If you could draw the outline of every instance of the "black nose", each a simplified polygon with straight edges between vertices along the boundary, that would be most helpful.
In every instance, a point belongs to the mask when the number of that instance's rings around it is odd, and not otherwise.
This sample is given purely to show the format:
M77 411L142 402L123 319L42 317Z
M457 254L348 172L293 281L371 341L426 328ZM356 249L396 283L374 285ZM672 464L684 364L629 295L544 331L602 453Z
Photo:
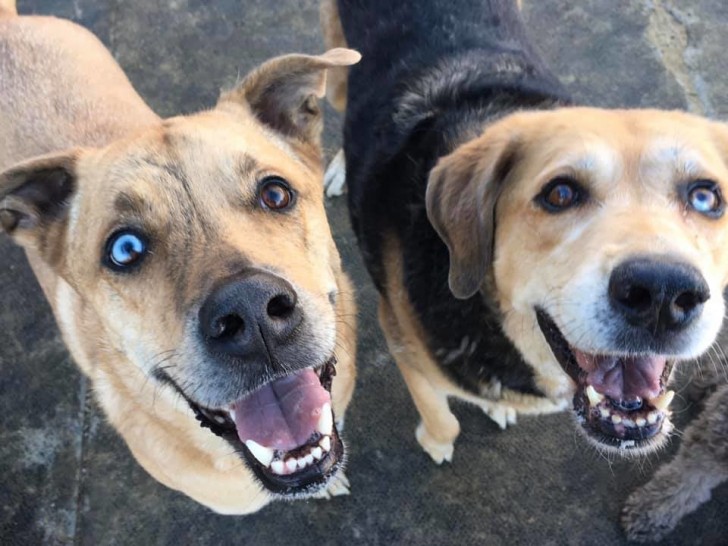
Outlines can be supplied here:
M669 331L679 331L687 327L700 313L704 304L710 297L709 287L700 272L694 267L688 264L660 257L641 257L627 260L613 270L609 283L609 295L612 306L632 325L645 327L654 333L659 334Z
M297 295L292 286L285 280L270 273L259 270L247 270L220 283L206 299L199 311L199 323L203 340L213 352L240 358L261 356L270 359L271 352L288 341L292 337L303 318L302 312L297 305Z

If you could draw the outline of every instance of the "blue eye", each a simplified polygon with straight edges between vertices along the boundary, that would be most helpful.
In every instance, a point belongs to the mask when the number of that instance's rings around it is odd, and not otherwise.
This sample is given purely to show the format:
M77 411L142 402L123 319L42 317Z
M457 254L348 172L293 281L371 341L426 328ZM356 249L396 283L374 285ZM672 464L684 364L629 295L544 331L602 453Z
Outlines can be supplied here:
M723 214L724 205L719 187L714 182L703 180L693 184L688 188L687 199L689 205L696 211L704 215L711 217L719 217Z
M107 263L112 269L123 270L139 263L145 256L147 249L147 245L146 238L139 234L129 230L125 230L116 233L109 238L106 247L106 259Z

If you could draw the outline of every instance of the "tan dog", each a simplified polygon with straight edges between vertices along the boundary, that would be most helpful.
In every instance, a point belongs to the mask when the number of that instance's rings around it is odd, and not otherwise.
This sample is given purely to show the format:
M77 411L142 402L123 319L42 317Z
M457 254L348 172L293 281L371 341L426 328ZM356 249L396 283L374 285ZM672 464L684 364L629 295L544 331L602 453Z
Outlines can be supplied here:
M671 430L668 382L673 363L698 357L712 345L723 322L723 291L728 281L728 224L724 212L728 178L728 131L725 125L680 113L569 108L569 97L533 49L514 0L357 1L323 0L320 16L329 45L351 45L364 54L362 62L331 77L329 95L334 106L346 110L344 148L351 220L368 269L380 294L380 324L422 420L415 432L418 442L437 464L451 459L460 424L448 405L451 396L476 404L503 429L516 422L517 415L555 411L572 405L579 427L598 448L622 454L646 453L662 445ZM341 179L341 161L332 163L330 181Z
M23 247L49 301L73 358L92 381L96 398L141 465L158 480L221 513L242 514L257 510L274 498L347 492L343 475L344 449L332 417L342 418L354 387L354 305L349 281L342 272L323 206L320 144L321 118L316 98L323 94L327 68L355 63L360 56L351 50L333 50L321 56L292 55L268 61L222 97L214 109L194 115L161 120L144 104L105 48L87 31L67 21L44 17L17 17L13 1L0 0L0 170L0 220L3 228Z

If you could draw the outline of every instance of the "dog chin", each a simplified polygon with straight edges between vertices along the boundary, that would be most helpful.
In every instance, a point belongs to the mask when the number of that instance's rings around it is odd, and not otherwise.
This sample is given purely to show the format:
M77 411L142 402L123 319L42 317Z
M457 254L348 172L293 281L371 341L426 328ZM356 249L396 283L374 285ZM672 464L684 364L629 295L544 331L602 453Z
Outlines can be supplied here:
M322 491L345 465L345 447L337 429L331 401L331 387L336 361L333 355L321 366L299 370L278 378L243 396L222 408L208 408L194 401L168 376L159 379L172 386L188 403L201 427L206 428L229 443L268 493L275 497L289 499L308 498Z
M667 357L657 354L640 355L618 354L588 354L569 344L551 317L544 310L536 308L536 313L539 326L558 362L574 383L573 412L580 429L592 445L601 451L614 453L624 456L638 456L652 452L664 446L673 428L670 418L669 406L675 393L665 388L673 363ZM626 394L626 385L630 385L630 393ZM638 391L642 396L633 394Z

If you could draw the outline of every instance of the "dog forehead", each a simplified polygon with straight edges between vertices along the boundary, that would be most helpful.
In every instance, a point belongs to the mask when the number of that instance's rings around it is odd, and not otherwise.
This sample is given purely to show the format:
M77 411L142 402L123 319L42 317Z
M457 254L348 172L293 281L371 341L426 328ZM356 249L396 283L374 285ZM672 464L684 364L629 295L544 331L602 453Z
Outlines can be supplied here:
M726 173L725 154L726 144L725 129L708 120L681 112L667 112L651 110L606 110L591 108L565 108L553 111L519 114L511 125L511 129L521 143L522 153L519 169L535 184L543 182L542 178L552 174L594 175L596 180L612 181L625 180L648 182L648 185L671 183L677 179L702 176L723 179Z

